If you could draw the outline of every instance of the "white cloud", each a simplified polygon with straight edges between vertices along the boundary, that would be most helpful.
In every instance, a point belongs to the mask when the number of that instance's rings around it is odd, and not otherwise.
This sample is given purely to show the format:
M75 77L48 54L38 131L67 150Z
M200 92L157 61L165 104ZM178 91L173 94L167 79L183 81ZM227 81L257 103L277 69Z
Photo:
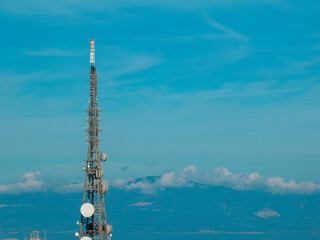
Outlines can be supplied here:
M129 190L139 190L144 193L148 194L152 194L165 189L166 188L189 187L193 187L197 184L208 186L221 186L241 191L246 190L257 190L269 192L275 194L311 194L320 192L320 185L312 182L296 182L292 180L286 180L280 177L268 177L262 176L258 173L238 173L236 174L231 172L226 168L220 167L211 172L199 172L193 164L180 172L172 172L166 173L153 181L149 181L145 179L134 180L132 179L124 180L126 179L119 179L110 182L111 186L122 189Z
M120 187L123 188L126 190L141 190L141 192L147 194L151 194L156 193L157 189L153 183L150 183L146 181L140 181L135 183L133 182L126 185Z
M128 205L128 207L134 207L132 206L142 207L149 206L154 204L154 202L139 202L137 203Z
M29 179L33 179L37 176L41 175L41 173L39 172L28 172L24 174L20 177L23 179L28 180Z
M184 172L189 172L187 171L195 172L196 170L196 166L195 165L192 165L188 166L189 167L183 169Z
M166 173L161 176L161 178L156 182L160 183L161 186L169 186L169 187L174 185L178 182L175 181L177 180L174 172L169 172L171 173Z
M41 181L36 179L37 175L38 176L42 174L39 172L30 172L23 174L21 178L22 181L18 182L19 183L5 185L5 184L0 185L0 193L17 194L30 192L34 192L43 191L44 189L44 183Z
M263 209L258 212L253 214L265 219L271 217L280 217L280 214L274 210L270 209Z
M194 182L189 182L188 175L193 173L196 169L194 165L193 165L183 169L185 170L181 173L172 172L163 174L161 177L157 178L153 181L150 181L144 178L138 180L130 178L131 179L118 179L110 181L110 185L114 187L126 190L139 190L143 193L148 194L154 194L159 190L163 190L170 187L189 187L194 186Z
M195 165L190 165L181 171L164 173L162 176L158 177L138 178L140 179L130 178L124 179L120 178L113 180L109 180L108 183L111 187L128 191L137 190L145 194L154 194L167 188L195 187L196 185L209 186L221 186L232 189L241 191L250 190L255 190L269 192L275 194L307 194L320 193L320 184L308 181L297 182L293 180L289 180L279 177L269 177L263 176L258 173L232 173L227 168L221 167L215 169L209 172L202 172L198 170ZM20 182L14 184L4 185L0 185L0 193L17 194L28 192L36 192L43 191L47 189L60 193L83 192L83 183L76 183L61 185L61 184L45 182L36 179L42 173L38 172L29 172L22 175Z

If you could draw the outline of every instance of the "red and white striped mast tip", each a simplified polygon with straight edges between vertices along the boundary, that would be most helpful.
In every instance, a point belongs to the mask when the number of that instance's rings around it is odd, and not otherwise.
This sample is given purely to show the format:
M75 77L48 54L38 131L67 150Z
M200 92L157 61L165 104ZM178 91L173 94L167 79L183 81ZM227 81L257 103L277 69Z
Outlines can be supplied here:
M95 64L95 39L90 39L90 64L93 65Z

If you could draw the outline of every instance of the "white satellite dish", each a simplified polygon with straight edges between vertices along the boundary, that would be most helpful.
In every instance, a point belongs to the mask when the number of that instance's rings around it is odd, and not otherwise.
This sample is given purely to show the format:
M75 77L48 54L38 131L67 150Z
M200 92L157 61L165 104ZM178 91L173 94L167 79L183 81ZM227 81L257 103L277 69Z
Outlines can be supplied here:
M91 240L91 238L86 236L84 237L83 237L79 240Z
M112 226L109 224L108 223L106 227L107 233L107 234L111 234L113 230Z
M101 156L101 161L103 162L107 160L108 157L107 153L101 153L100 158Z
M89 203L86 203L82 205L80 211L83 216L89 218L87 217L91 217L94 213L94 207L93 205Z
M102 182L99 186L100 186L100 190L102 194L105 194L108 190L108 184L106 182Z

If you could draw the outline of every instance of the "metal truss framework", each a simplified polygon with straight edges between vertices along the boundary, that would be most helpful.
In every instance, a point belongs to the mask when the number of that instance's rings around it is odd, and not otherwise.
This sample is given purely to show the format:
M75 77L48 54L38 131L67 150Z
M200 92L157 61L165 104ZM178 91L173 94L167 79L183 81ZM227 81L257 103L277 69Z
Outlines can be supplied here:
M93 240L108 240L112 230L109 229L113 227L107 225L106 216L104 196L106 185L102 182L103 170L101 166L101 155L99 151L99 134L101 130L99 127L100 120L99 115L101 111L98 106L97 93L97 79L96 68L94 65L94 40L91 39L90 52L91 54L93 50L93 61L90 53L91 70L90 79L90 93L91 97L89 103L89 108L85 111L88 115L87 123L89 127L85 130L88 132L88 139L87 137L88 147L87 159L84 163L85 179L83 197L83 204L88 203L92 204L94 208L94 212L92 216L88 217L81 215L79 238L80 239L84 237L89 237Z

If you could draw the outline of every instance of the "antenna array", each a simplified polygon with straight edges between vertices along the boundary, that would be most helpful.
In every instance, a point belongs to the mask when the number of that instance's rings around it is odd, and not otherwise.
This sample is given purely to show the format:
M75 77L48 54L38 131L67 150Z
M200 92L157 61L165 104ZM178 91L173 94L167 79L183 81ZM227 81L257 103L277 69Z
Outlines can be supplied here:
M100 141L99 134L101 130L99 126L100 121L99 116L101 112L98 106L97 93L97 77L95 63L95 40L90 38L90 62L91 66L90 81L90 97L89 106L86 112L88 116L87 122L89 127L85 130L88 134L87 143L88 141L88 147L87 160L84 161L83 168L85 172L85 179L83 197L83 203L80 210L81 214L81 221L76 223L80 224L80 232L75 234L81 240L107 240L111 239L112 228L111 224L107 224L105 206L104 195L108 189L108 185L104 182L102 180L104 173L101 163L107 160L107 154L105 153L99 152L99 143Z

